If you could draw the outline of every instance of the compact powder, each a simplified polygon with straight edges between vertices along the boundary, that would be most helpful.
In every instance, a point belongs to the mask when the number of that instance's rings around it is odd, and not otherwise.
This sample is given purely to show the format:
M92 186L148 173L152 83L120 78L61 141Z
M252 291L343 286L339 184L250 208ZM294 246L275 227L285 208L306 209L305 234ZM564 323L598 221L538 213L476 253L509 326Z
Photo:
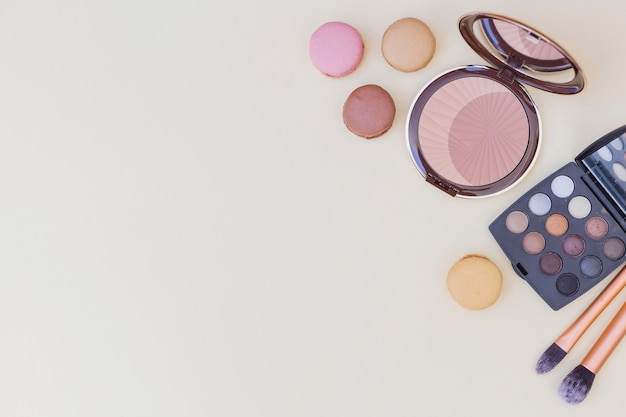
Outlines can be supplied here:
M433 93L424 106L421 114L418 134L423 155L434 171L451 182L464 185L475 186L493 183L507 176L519 164L527 149L529 140L529 124L524 108L517 97L504 85L489 78L477 77L466 77L452 80Z

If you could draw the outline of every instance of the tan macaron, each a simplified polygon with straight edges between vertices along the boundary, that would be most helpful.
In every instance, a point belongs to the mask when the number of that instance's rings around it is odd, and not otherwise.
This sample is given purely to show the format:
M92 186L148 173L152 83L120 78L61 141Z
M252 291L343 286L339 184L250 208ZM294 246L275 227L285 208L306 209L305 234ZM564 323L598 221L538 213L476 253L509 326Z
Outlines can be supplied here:
M480 310L488 307L495 303L499 296L501 291L503 281L501 272L497 266L487 258L480 255L472 254L464 257L455 263L448 273L447 282L448 289L453 299L461 306L471 310Z
M418 19L409 17L398 20L389 26L383 36L382 43L382 53L387 62L394 68L400 71L407 72L411 72L416 71L426 66L433 57L436 47L435 37L430 29L425 23Z

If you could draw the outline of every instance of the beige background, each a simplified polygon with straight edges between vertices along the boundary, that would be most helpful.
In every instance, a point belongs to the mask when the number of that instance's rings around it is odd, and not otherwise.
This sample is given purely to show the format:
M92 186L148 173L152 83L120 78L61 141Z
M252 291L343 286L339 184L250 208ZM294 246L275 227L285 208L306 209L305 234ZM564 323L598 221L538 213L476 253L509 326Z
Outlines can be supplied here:
M580 360L626 295L621 295L555 371L545 376L534 375L534 364L539 355L599 291L599 287L560 312L553 312L513 271L486 226L527 189L570 160L597 137L625 123L625 2L564 0L520 2L445 0L367 2L352 0L237 2L119 0L96 2L58 0L0 3L0 188L2 196L0 207L0 416L211 416L370 417L378 416L559 416L620 415L626 407L626 345L618 349L599 375L587 400L579 406L567 406L555 393L560 380ZM425 183L411 163L403 138L407 109L416 92L437 73L459 65L484 63L464 43L455 26L460 15L473 10L500 12L539 28L565 46L584 67L589 85L579 96L560 96L530 89L543 119L544 141L536 165L520 185L500 196L478 201L453 199ZM308 37L322 22L341 19L360 29L367 46L363 63L355 73L337 81L316 72L308 58ZM467 253L485 254L500 266L505 278L500 300L488 310L472 313L457 306L448 295L444 278L452 263ZM381 37L389 23L410 15L430 24L439 45L433 61L418 73L402 74L387 66L379 51ZM367 83L378 83L391 93L399 110L393 127L383 138L368 142L350 134L341 122L341 107L350 90Z

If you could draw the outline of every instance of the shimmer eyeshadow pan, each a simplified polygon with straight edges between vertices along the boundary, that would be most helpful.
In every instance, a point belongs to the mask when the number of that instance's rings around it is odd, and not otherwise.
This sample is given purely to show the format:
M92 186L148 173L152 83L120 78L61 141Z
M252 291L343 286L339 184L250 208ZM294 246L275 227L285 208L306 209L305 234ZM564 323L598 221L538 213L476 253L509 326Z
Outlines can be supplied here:
M584 77L574 59L556 43L534 29L510 18L489 13L475 13L460 17L458 30L470 47L492 66L471 65L455 68L437 76L418 93L410 108L406 131L408 148L417 169L429 183L453 196L472 198L484 197L505 191L520 181L534 163L540 145L541 127L537 108L523 84L558 94L576 94L584 88ZM564 177L554 181L555 195L562 195L571 192L572 181ZM531 203L539 210L549 209L544 196ZM570 81L555 81L555 72L559 77ZM575 208L582 212L582 205Z
M583 151L575 160L556 171L527 192L499 216L489 227L492 234L511 262L514 270L521 277L541 296L552 309L557 310L570 303L598 283L626 261L626 175L622 176L622 172L626 173L626 126L622 126L599 139Z

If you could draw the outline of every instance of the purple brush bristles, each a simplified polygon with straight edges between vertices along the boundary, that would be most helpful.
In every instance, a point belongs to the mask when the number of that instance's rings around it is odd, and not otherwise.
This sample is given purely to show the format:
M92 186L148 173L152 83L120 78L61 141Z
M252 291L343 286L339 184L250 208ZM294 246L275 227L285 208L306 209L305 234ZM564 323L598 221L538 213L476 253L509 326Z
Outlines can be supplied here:
M566 356L567 352L554 342L542 355L539 359L536 365L535 371L539 374L543 374L548 372L558 365L562 359Z
M596 375L582 365L578 365L564 378L559 387L558 391L561 397L567 402L571 404L576 404L582 402L586 397L593 383L595 376Z

